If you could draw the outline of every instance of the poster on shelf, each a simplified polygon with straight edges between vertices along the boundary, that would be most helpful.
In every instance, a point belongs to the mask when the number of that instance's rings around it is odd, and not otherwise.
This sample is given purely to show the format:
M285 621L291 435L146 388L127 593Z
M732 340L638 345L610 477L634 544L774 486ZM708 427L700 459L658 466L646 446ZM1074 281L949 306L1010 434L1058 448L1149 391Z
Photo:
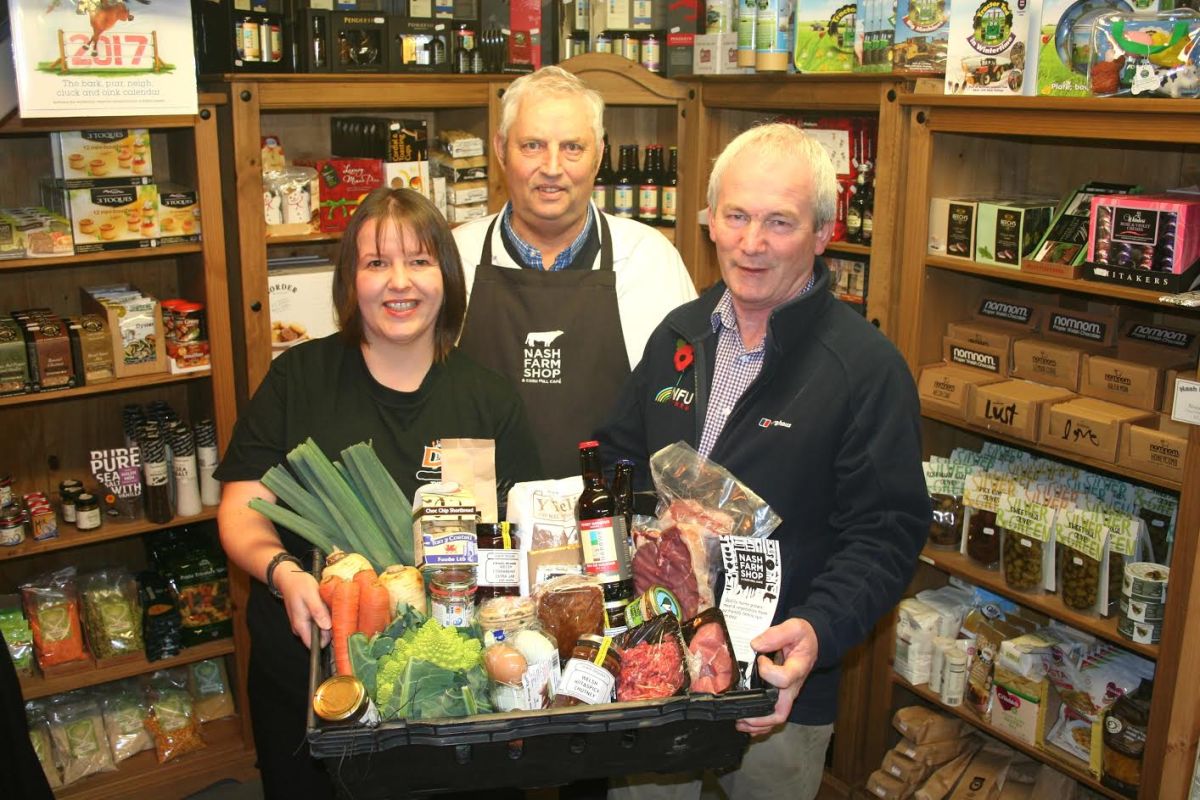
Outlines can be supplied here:
M20 115L25 118L197 114L198 102L190 7L187 0L9 0Z

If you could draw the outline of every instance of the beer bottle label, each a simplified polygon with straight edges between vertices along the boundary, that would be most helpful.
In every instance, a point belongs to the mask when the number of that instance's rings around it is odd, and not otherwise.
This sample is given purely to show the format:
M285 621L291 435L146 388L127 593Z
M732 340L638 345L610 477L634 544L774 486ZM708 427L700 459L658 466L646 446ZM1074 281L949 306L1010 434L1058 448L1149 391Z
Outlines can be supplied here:
M662 211L661 215L663 220L674 220L676 217L676 193L677 191L675 187L664 187L662 194Z
M629 566L619 546L617 536L624 537L624 519L617 517L603 517L596 519L580 521L580 535L583 553L584 570L586 574L596 577L603 583L629 579Z
M618 186L614 192L614 212L617 216L630 217L634 216L634 189L630 186Z

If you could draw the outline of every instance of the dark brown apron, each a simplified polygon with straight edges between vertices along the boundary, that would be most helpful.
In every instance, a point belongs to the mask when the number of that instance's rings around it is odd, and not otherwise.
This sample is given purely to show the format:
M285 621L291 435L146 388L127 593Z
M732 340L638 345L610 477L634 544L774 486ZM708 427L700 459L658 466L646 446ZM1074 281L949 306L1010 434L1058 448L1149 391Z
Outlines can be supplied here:
M618 310L610 233L604 215L598 214L601 239L600 268L552 271L499 267L492 264L492 240L497 218L489 226L475 277L460 347L474 361L512 379L522 398L538 445L544 476L559 479L579 473L578 446L607 418L630 371Z

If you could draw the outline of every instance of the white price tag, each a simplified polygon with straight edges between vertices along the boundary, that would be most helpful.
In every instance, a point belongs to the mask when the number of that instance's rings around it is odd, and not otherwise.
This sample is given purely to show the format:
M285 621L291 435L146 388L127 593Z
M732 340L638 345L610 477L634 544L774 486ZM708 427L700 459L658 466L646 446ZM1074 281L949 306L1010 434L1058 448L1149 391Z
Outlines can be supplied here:
M1200 426L1200 381L1185 380L1181 378L1176 380L1174 391L1174 398L1172 414L1172 420Z

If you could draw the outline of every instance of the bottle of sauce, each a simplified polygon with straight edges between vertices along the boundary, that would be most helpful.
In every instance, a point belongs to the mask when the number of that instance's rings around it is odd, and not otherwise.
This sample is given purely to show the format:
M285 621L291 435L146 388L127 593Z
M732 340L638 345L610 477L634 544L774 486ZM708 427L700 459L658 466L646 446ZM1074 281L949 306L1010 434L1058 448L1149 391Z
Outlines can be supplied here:
M616 498L605 482L599 466L599 443L594 441L580 443L580 461L584 487L577 504L577 512L585 573L598 579L602 586L605 603L628 602L633 597L633 583L631 573L628 537L624 515L617 511Z
M519 595L519 562L521 553L515 546L510 522L482 523L476 525L478 563L476 572L477 586L476 603L503 596L515 597Z

